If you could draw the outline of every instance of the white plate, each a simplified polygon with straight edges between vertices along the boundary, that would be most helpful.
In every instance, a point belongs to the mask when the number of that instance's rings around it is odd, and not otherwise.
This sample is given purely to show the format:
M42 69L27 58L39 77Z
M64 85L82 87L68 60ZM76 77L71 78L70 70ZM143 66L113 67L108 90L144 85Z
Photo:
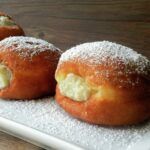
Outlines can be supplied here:
M59 139L49 135L43 133L36 130L32 128L30 128L24 125L20 124L17 123L12 121L5 118L0 117L0 129L5 132L15 136L29 142L41 147L52 150L52 148L58 149L79 150L83 150L83 149L74 145Z
M145 123L137 126L123 127L115 127L117 128L91 125L73 118L66 113L56 104L53 98L45 98L40 100L24 101L10 101L0 100L0 129L8 133L16 136L30 142L42 147L49 149L53 148L57 149L74 150L84 149L97 150L137 150L137 148L144 150L150 150L150 122Z

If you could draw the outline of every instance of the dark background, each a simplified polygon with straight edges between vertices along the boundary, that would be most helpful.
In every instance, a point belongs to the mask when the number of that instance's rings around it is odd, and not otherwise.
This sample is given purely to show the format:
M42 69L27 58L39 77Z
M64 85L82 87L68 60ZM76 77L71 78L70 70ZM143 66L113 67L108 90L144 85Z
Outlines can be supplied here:
M25 31L27 36L33 36L45 39L54 44L63 50L65 50L77 44L90 41L107 40L114 41L130 47L144 54L149 57L150 55L150 0L87 0L0 0L0 10L5 12L14 17L15 20L23 27Z

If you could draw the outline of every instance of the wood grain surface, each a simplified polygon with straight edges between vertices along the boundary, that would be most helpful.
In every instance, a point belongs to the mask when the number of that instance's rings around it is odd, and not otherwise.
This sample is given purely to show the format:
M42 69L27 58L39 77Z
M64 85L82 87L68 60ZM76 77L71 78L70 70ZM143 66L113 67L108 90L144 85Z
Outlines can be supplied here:
M150 58L150 0L0 0L0 10L5 12L12 16L23 27L25 31L27 36L33 36L41 38L47 40L60 48L64 51L72 46L85 42L103 40L108 40L117 42L135 49L136 50ZM0 133L0 150L5 150L10 149L9 145L16 150L25 149L33 150L38 148L12 137L2 133Z
M26 142L24 142L24 141L14 137L6 134L2 132L0 132L0 150L42 150L44 149L35 146Z

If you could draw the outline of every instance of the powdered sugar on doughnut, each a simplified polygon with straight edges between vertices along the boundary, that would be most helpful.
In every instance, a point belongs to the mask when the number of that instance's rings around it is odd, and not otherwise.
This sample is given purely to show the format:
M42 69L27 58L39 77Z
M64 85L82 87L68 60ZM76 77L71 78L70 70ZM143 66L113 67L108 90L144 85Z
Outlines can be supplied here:
M40 39L38 39L31 37L17 36L13 36L15 37L10 37L5 39L0 42L0 47L3 47L0 50L4 50L8 48L11 48L12 51L14 51L18 52L20 56L25 57L33 57L33 56L45 51L49 50L50 51L57 51L62 52L59 49L52 44Z
M63 63L63 62L71 60L76 61L80 60L87 61L85 62L89 65L97 65L104 64L108 59L112 60L112 62L117 60L115 59L117 59L124 63L127 67L126 71L131 73L135 72L141 74L148 74L148 73L150 70L150 61L145 57L138 53L132 49L122 45L107 41L98 41L100 42L83 43L85 44L78 45L66 51L66 52L62 54L59 64ZM108 64L111 65L113 64Z

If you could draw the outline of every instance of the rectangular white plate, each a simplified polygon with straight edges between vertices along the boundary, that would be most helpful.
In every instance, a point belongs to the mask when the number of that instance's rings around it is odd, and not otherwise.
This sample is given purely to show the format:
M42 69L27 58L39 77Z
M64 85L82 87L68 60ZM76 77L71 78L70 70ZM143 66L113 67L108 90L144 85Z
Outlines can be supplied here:
M83 149L72 144L66 142L62 140L49 135L45 134L34 129L21 124L15 122L7 119L5 118L0 117L0 129L5 132L7 133L15 136L29 142L44 148L52 150L53 148L58 149L66 149L77 150L81 150Z
M44 99L28 101L10 101L0 100L0 129L8 133L24 139L37 145L49 149L53 148L58 149L66 149L77 150L81 149L104 150L135 150L142 147L142 150L150 150L150 122L146 122L142 124L137 126L123 127L117 127L115 128L111 127L107 127L92 125L85 123L73 118L63 111L55 102L53 98L44 98Z

